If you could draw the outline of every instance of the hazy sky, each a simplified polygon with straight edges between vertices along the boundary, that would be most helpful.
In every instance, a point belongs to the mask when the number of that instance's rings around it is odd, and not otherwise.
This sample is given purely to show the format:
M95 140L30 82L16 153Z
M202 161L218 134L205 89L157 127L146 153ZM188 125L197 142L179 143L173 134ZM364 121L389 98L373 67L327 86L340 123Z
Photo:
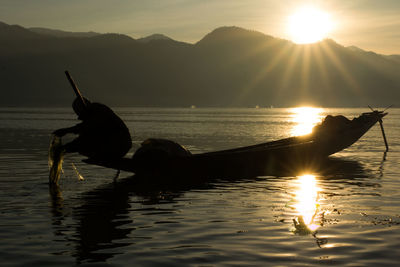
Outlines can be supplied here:
M135 38L142 37L155 33L162 33L174 39L193 43L198 41L207 33L220 26L237 26L258 31L278 37L287 39L291 39L287 31L287 23L289 16L302 6L313 5L329 13L335 26L329 37L344 45L354 45L364 49L386 54L400 54L400 0L311 0L305 1L297 0L151 0L10 0L0 0L0 21L10 24L18 24L25 27L42 27L72 31L80 31L113 32L127 34Z

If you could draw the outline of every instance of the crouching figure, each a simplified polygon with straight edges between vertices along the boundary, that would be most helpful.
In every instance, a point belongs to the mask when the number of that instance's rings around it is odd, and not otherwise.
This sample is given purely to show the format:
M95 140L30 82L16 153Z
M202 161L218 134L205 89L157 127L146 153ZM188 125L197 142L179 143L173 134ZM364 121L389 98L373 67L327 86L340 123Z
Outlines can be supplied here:
M64 153L72 153L76 152L80 154L99 161L112 161L123 157L130 149L132 145L131 136L129 130L123 121L106 105L98 103L93 103L85 98L76 98L73 103L72 107L78 117L82 122L72 127L59 129L53 132L54 135L61 137L70 133L79 135L76 139L62 146Z

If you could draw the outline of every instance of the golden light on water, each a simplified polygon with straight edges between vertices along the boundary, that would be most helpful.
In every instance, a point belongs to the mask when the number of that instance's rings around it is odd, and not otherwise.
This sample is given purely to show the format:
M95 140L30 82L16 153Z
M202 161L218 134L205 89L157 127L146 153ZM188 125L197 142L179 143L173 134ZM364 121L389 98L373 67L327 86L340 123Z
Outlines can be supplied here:
M297 182L298 186L295 195L295 200L296 202L294 206L297 212L299 222L301 227L307 227L309 230L314 231L319 227L314 221L319 207L318 198L319 192L320 190L317 185L317 181L315 175L305 175L299 176Z
M297 136L308 134L312 132L312 128L318 123L321 122L323 109L322 108L306 107L297 107L299 108L294 108L291 110L292 114L292 120L295 124L295 125L292 130L292 135Z

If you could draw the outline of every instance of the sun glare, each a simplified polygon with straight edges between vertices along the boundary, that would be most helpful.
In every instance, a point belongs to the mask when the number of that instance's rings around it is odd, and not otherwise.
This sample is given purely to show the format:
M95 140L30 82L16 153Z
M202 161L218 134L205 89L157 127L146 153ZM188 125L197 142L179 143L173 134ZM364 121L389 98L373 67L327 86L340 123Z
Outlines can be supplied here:
M323 11L316 8L310 7L304 7L299 10L289 17L288 24L288 31L291 38L295 43L302 44L313 43L321 40L327 37L333 27L333 23L329 14Z
M323 109L322 108L306 107L297 107L299 108L294 108L291 110L292 114L292 120L295 124L292 130L292 134L296 136L298 136L308 134L312 132L312 128L319 122L321 122Z
M298 182L298 189L296 192L296 202L295 207L298 213L299 219L301 216L301 223L304 223L310 230L314 231L318 226L316 225L314 220L317 212L319 203L318 202L318 196L320 189L317 185L316 177L313 175L303 175L298 177L297 184Z

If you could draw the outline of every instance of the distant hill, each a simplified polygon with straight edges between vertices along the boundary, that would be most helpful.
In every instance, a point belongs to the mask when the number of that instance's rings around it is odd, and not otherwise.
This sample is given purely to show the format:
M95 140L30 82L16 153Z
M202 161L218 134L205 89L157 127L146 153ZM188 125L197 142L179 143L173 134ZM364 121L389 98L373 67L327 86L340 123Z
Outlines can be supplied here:
M152 34L152 35L145 37L137 39L137 41L145 43L147 43L151 41L158 40L165 40L174 41L173 39L169 38L169 37L162 34Z
M366 52L366 51L358 47L354 46L350 46L346 47L346 48L352 51L359 52Z
M197 46L220 45L226 46L228 41L229 42L228 46L234 46L243 44L247 44L250 42L266 42L275 39L271 36L269 36L259 32L255 31L248 30L234 26L226 27L221 27L216 29L208 34L203 38L196 44Z
M388 59L396 61L400 63L400 55L388 55L387 58L390 58Z
M41 38L42 36L41 35L24 28L18 25L9 25L5 23L1 22L0 23L0 42L4 42L5 40L22 41L26 39L32 40L33 39Z
M289 41L237 27L223 27L216 29L194 44L179 42L162 35L155 35L137 40L122 34L95 34L91 36L76 36L67 34L62 37L31 30L19 26L0 23L0 76L2 87L0 91L0 106L39 106L70 105L74 95L64 75L64 70L70 71L84 94L90 99L115 106L225 106L293 106L303 104L311 104L321 106L383 106L400 104L400 60L398 55L386 56L352 47L345 47L329 39L310 45L297 45Z
M30 27L32 28L28 28L28 30L39 34L57 37L63 38L68 37L91 37L95 36L100 35L100 33L92 32L73 32L58 30L49 29L45 28L35 27Z

